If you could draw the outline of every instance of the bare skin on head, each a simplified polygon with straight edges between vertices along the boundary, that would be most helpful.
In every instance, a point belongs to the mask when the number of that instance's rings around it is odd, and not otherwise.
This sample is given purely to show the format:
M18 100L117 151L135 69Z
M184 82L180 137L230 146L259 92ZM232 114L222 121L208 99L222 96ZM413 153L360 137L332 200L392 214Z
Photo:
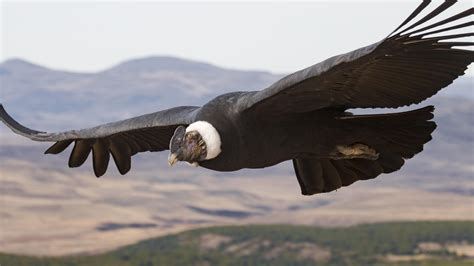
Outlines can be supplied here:
M221 144L220 137L216 129L210 124L204 121L197 121L186 128L183 126L179 126L175 131L170 143L170 153L168 160L169 165L172 166L178 161L184 161L194 166L199 166L200 161L212 159L218 156L221 151L220 148Z
M170 150L171 152L168 158L169 165L172 166L178 161L185 161L196 166L198 162L205 159L207 154L207 148L205 143L200 134L196 131L191 131L186 133L183 129L177 128L171 140Z

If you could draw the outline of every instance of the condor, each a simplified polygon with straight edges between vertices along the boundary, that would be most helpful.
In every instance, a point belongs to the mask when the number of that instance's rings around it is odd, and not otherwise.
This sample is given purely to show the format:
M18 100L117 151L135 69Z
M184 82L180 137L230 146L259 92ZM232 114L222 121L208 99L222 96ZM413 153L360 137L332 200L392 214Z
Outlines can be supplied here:
M406 160L423 150L423 145L429 141L436 126L432 121L434 108L430 106L413 111L387 114L354 115L346 111L352 108L395 108L418 103L430 97L462 75L474 59L473 44L462 39L474 35L468 28L474 25L472 18L463 23L459 20L472 16L473 8L434 23L429 22L457 2L445 1L421 18L415 19L429 5L429 1L423 1L403 23L380 42L337 56L287 76L262 91L236 92L222 95L199 107L190 106L178 107L87 129L53 133L41 132L27 128L16 122L0 105L0 119L16 133L33 140L55 142L45 153L58 154L74 143L69 160L69 167L77 167L83 164L92 151L94 173L98 178L106 172L111 154L120 173L125 174L131 169L131 156L141 152L171 150L168 159L170 166L179 161L219 171L233 171L244 168L261 168L271 166L291 159L303 195L309 195L331 191L359 180L372 179L383 173L390 173L399 170Z

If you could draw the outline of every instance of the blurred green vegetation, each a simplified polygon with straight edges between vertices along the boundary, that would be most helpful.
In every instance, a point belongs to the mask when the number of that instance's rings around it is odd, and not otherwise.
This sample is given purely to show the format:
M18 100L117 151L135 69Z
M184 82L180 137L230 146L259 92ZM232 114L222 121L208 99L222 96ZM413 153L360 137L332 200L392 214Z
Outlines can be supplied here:
M400 255L414 255L420 253L418 243L432 242L441 244L454 243L474 244L474 222L390 222L384 223L362 225L344 228L323 228L307 226L281 225L255 225L214 227L192 230L173 235L150 239L103 254L88 256L72 256L55 258L49 257L35 257L0 254L0 266L44 266L48 265L75 266L88 266L92 265L111 266L134 265L138 266L169 265L358 265L391 265L408 266L417 265L470 266L474 265L474 259L455 255L444 249L425 254L430 257L421 261L394 262L385 260L387 254ZM288 243L295 245L311 244L330 252L328 257L320 260L300 256L301 246L290 248ZM203 235L217 236L226 240L212 248L203 248ZM237 246L245 246L247 242L247 255L235 251ZM277 256L268 256L272 250L276 250L284 248ZM250 248L248 243L259 243Z

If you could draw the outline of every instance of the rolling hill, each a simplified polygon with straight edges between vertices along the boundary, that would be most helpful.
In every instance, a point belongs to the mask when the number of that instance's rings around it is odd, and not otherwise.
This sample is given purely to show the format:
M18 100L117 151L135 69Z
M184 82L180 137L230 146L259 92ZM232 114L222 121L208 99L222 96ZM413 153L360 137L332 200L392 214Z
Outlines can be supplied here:
M331 229L305 226L275 225L258 225L215 227L199 229L147 240L106 253L98 255L71 256L58 258L17 256L0 253L0 262L4 265L29 266L53 265L86 266L109 266L210 265L351 265L385 265L390 266L401 265L406 266L413 265L466 266L474 264L474 224L470 222L414 222L410 223L390 223L361 225L352 227Z

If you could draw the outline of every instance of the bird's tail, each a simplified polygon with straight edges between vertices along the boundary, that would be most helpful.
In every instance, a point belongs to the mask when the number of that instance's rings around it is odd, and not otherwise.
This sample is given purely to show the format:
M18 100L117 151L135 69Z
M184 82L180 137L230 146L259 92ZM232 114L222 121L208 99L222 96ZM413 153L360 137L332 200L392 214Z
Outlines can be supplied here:
M384 154L398 157L406 159L412 158L416 154L423 150L423 145L431 140L431 134L436 127L435 122L430 121L433 117L434 106L428 106L423 108L405 112L385 114L365 115L359 115L343 117L341 119L353 125L349 126L359 133L360 142L365 143L382 155Z
M416 110L400 113L369 115L354 115L341 117L342 127L350 129L352 141L342 144L341 151L347 155L354 155L354 157L326 158L297 158L293 160L295 170L303 195L309 195L332 191L343 186L347 186L358 180L372 179L383 173L390 173L398 170L403 166L405 159L409 159L423 150L423 145L431 140L431 134L437 126L432 120L434 109L433 105ZM357 157L360 152L366 152L366 156Z

